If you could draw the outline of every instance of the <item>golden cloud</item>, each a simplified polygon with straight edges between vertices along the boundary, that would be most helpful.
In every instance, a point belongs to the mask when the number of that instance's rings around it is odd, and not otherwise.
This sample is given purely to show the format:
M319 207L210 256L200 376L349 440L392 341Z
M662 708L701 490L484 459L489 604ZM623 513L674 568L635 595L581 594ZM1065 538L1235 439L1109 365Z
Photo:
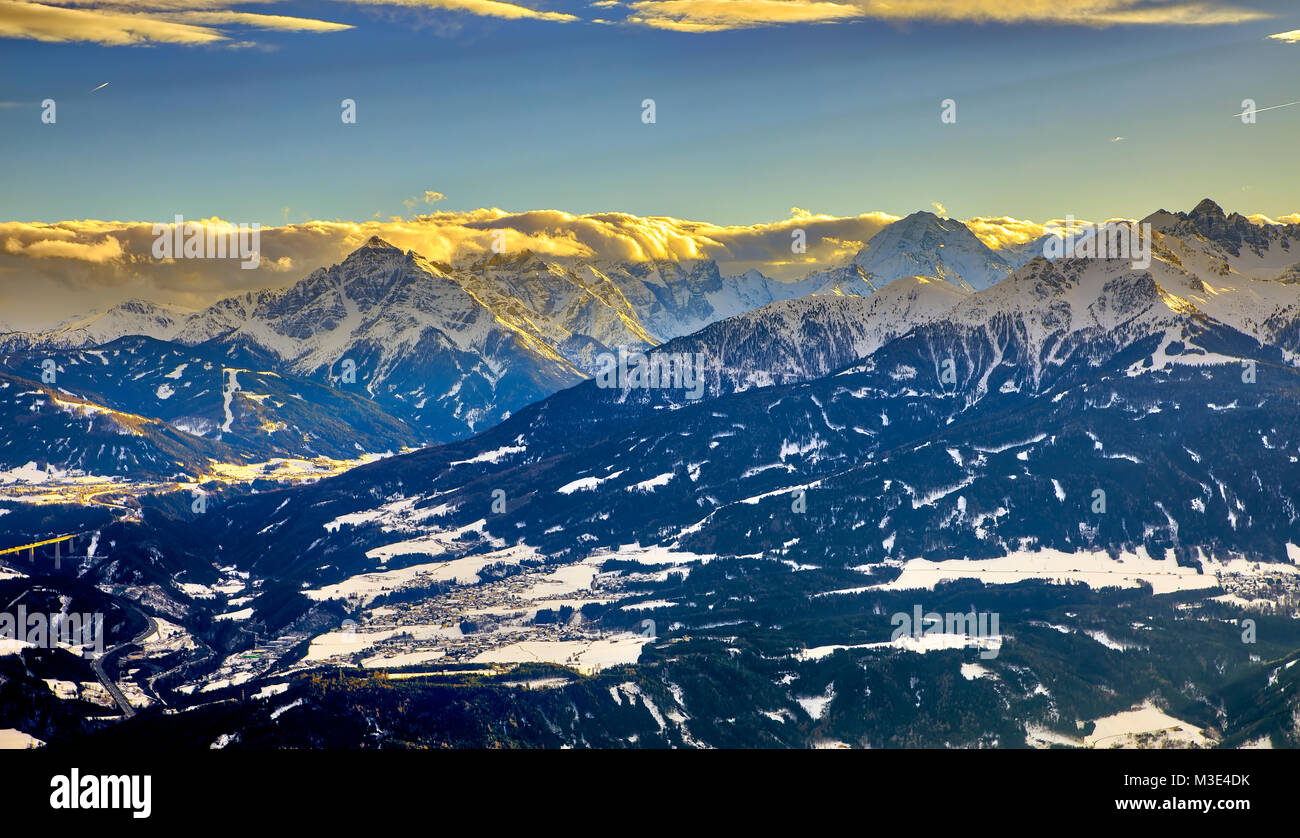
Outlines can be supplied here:
M1286 43L1300 43L1300 29L1268 35L1268 38L1282 41Z
M226 11L184 11L159 14L160 18L200 24L237 24L281 31L322 32L340 31L355 28L350 25L306 18L288 16Z
M69 259L99 264L120 260L124 254L120 240L110 236L94 242L73 241L64 236L56 236L52 238L41 239L25 244L18 238L6 238L5 243L5 253L40 259Z
M504 19L530 19L554 22L568 22L580 20L577 16L565 13L540 11L526 6L495 0L342 0L349 3L368 5L399 6L465 12L474 15Z
M824 23L862 17L865 13L855 5L817 0L638 0L627 5L632 11L627 18L628 22L677 31L700 32L794 23Z
M0 221L0 306L11 325L46 328L92 307L104 308L132 297L196 308L242 292L288 286L316 268L337 263L375 235L435 262L462 265L491 255L493 242L503 230L508 251L530 250L547 259L584 259L592 262L715 259L726 274L755 269L782 280L800 279L814 271L845 265L868 240L899 217L879 211L841 218L794 207L786 219L747 225L726 225L662 216L641 216L619 212L575 214L553 209L511 212L496 208L433 212L409 218L363 221L314 221L260 228L261 269L243 270L238 259L154 259L154 222L75 220L51 224ZM1068 222L1058 219L1041 222L1005 217L975 217L964 222L978 238L994 249L1013 248L1052 232L1063 233ZM1299 213L1272 219L1258 214L1248 217L1261 223L1300 223ZM791 247L796 231L802 231L808 252L794 255ZM201 226L228 229L230 222L212 218L196 220Z
M1260 214L1255 214L1247 215L1246 218L1253 223L1260 224L1279 225L1300 224L1300 213L1294 213L1273 218Z
M976 217L965 222L966 226L988 247L998 249L1015 246L1039 238L1051 230L1050 223L1042 223L1006 217Z
M881 212L842 218L797 210L788 219L751 225L722 225L665 217L646 217L614 212L579 215L552 209L515 213L493 208L462 212L440 211L414 217L360 222L320 221L265 227L260 229L261 270L243 270L236 259L154 259L153 222L78 220L48 224L0 222L0 301L8 320L42 328L92 307L103 308L132 297L197 308L234 294L290 284L317 267L337 263L374 235L440 263L463 263L491 255L494 235L504 230L509 251L530 250L546 258L616 261L715 259L731 274L754 268L782 279L801 278L814 269L844 264L870 237L897 218ZM807 254L792 255L791 246L795 229L805 231ZM227 227L228 221L212 217L196 221L205 227Z
M420 202L431 205L445 199L445 195L439 192L432 190L426 190L423 195L410 198L403 201L403 203L408 209L412 209Z
M130 45L150 43L165 43L191 45L211 44L225 40L226 36L216 29L155 18L145 14L67 8L10 0L0 0L0 37L29 39L50 42L90 42L108 45Z
M46 0L40 3L23 0L0 0L0 36L60 43L87 42L113 46L159 43L186 45L209 45L229 42L229 35L217 26L236 25L283 31L327 32L351 29L350 25L299 17L227 11L224 6L238 5L245 0L145 0L138 2L107 0L92 3L87 0Z
M973 22L1070 24L1094 26L1131 25L1212 25L1241 23L1270 18L1269 14L1212 0L1052 0L859 0L850 4L812 0L638 0L627 4L631 11L626 22L677 31L705 32L794 23L823 23L863 18L893 21Z
M1070 24L1102 27L1116 25L1209 25L1242 23L1272 17L1266 13L1216 0L855 0L851 3L828 0L594 0L592 8L626 7L625 23L690 33L699 33L788 24L823 24L869 18L897 22L923 21ZM350 29L352 25L292 16L230 11L253 0L0 0L0 36L56 42L82 41L111 45L162 43L197 45L220 43L226 46L247 46L249 42L231 41L226 26L247 26L270 30L322 33ZM541 10L503 0L340 0L357 5L442 10L500 19L569 22L581 20L574 14ZM1289 43L1300 41L1300 30L1268 36ZM612 23L602 17L591 22Z

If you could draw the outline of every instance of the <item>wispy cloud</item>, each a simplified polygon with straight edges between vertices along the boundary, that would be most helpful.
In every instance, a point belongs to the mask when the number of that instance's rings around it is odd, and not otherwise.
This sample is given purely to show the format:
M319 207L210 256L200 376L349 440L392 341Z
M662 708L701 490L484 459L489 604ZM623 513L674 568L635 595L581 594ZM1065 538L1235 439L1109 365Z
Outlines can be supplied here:
M420 203L431 205L445 199L445 195L439 192L432 190L426 190L422 196L417 196L404 200L403 203L408 209L412 209Z
M524 5L494 0L340 0L349 3L374 6L398 6L469 13L473 15L511 20L528 19L555 22L569 22L581 20L573 14L537 10Z
M611 20L618 15L589 18L591 23L621 23L689 33L701 33L792 24L827 24L869 19L896 22L1030 23L1103 27L1118 25L1209 25L1242 23L1271 17L1267 13L1217 0L847 0L593 0L589 8L623 12L623 20ZM54 42L87 42L105 45L142 45L153 44L251 46L256 44L234 37L230 27L247 27L269 31L323 33L352 29L353 25L308 17L234 11L252 0L0 0L0 36ZM405 8L508 20L527 20L562 23L584 20L576 15L503 0L336 0L353 6ZM1300 41L1299 30L1268 36L1289 43Z
M351 25L307 18L288 16L228 11L180 11L160 14L160 17L187 23L222 25L229 24L237 24L271 30L311 32L327 32L353 29Z
M1268 38L1282 41L1286 43L1300 43L1300 29L1268 35Z
M855 5L817 0L637 0L627 4L629 11L626 22L664 29L686 32L706 32L794 23L827 23L863 17L866 13Z
M91 42L106 45L132 45L154 43L197 45L216 43L226 39L220 31L208 27L179 23L143 14L117 12L100 9L77 9L8 0L0 0L0 37L27 39L49 42Z
M0 38L15 38L57 43L83 42L111 46L166 44L191 46L232 45L228 26L250 27L267 30L323 33L351 29L350 25L302 17L236 12L224 7L241 4L241 0L143 0L139 2L108 0L91 4L83 0L48 0L40 3L23 0L0 0Z
M1214 25L1242 23L1271 17L1268 13L1212 0L1016 0L858 0L852 3L822 2L818 0L634 0L628 4L628 23L687 32L706 32L795 23L826 23L864 18L901 22L922 22L1031 23L1103 27L1119 25ZM600 0L599 6L615 5L608 0Z

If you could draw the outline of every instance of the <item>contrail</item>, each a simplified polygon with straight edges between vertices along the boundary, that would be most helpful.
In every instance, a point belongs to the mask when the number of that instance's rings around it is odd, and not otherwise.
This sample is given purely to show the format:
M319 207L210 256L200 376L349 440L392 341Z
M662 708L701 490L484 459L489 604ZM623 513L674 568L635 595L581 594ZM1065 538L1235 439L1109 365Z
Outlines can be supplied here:
M88 92L94 92L104 87L108 86L109 82L106 82Z
M1254 109L1254 113L1281 108L1288 107L1293 105L1300 104L1300 102L1293 102L1280 105ZM1244 111L1232 116L1239 117L1251 112L1253 111Z

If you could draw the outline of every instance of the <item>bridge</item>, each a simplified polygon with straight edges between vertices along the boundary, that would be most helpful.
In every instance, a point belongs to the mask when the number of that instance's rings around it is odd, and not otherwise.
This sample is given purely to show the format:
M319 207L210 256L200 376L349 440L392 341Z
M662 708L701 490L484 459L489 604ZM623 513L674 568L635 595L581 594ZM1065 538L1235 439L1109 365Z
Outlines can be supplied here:
M56 569L61 566L62 550L62 545L80 537L89 535L89 532L82 532L57 536L39 541L8 548L0 549L0 556L19 554L23 551L27 551L29 560L35 560L35 552L37 548L54 545L54 556ZM71 549L74 545L69 543L69 557L72 556Z

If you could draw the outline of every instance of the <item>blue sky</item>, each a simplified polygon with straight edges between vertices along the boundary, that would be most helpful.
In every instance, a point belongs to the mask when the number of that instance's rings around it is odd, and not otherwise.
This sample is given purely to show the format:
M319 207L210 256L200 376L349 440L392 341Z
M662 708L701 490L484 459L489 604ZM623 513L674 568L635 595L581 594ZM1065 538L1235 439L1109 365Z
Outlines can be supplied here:
M1251 19L1216 25L996 22L872 18L682 33L626 21L629 8L566 3L531 7L573 14L580 21L513 20L452 9L340 2L243 4L174 0L186 7L301 17L352 25L345 31L292 32L232 25L216 27L226 39L207 45L111 45L50 35L0 38L0 156L4 161L0 219L50 222L69 219L168 220L175 214L272 224L320 219L360 220L412 213L404 202L431 189L443 194L437 210L556 208L579 214L615 210L739 225L789 217L791 206L837 216L876 210L900 215L939 202L954 216L1009 215L1024 218L1139 216L1157 208L1187 209L1207 194L1229 208L1277 216L1300 211L1295 162L1300 106L1260 113L1252 126L1232 117L1246 97L1263 107L1300 100L1300 45L1267 36L1300 29L1300 12L1292 2L1136 3L1161 15L1188 6ZM957 100L957 124L940 123L940 100ZM357 100L357 125L340 122L342 98ZM57 124L41 124L41 99L57 101ZM15 4L0 5L0 33L14 35L19 25L5 22ZM656 124L641 123L641 101L656 99Z

